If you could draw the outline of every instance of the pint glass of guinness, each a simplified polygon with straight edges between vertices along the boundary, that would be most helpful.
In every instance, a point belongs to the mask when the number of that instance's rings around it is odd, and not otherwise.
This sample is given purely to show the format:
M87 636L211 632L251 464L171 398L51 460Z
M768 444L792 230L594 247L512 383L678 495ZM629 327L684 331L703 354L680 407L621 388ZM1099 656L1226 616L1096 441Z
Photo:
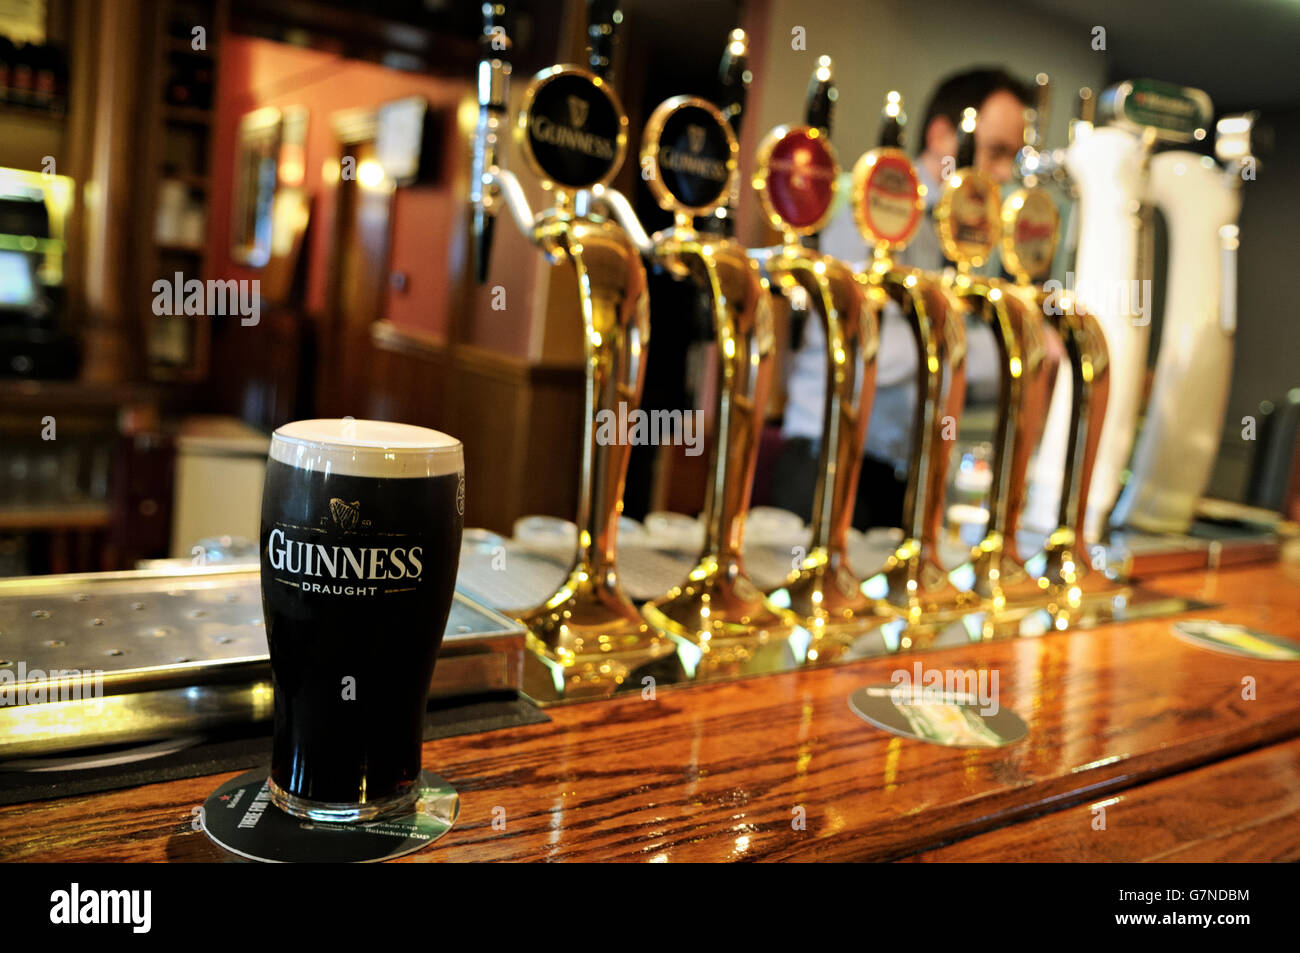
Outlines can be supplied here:
M452 601L460 551L464 503L463 449L459 440L433 430L389 422L344 419L299 421L277 429L272 438L261 512L261 584L274 687L274 736L270 787L273 804L291 815L324 821L363 821L412 808L417 794L425 711L431 677Z

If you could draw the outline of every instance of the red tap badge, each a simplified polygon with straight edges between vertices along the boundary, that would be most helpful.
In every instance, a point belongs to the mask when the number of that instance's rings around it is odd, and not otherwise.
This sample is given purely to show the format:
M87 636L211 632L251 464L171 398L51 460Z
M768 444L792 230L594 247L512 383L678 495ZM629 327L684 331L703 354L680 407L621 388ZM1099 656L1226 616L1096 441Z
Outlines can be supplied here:
M802 235L816 233L827 223L838 186L839 167L833 148L825 135L810 127L779 127L771 132L760 147L755 184L762 204L772 225L782 231Z

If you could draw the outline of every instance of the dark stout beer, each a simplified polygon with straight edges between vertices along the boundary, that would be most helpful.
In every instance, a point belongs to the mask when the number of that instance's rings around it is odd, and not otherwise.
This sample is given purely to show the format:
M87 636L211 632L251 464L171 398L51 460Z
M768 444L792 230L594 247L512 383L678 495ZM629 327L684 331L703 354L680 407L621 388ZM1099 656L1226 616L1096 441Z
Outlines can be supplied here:
M363 820L408 807L415 797L428 688L453 597L463 525L464 487L462 446L455 438L424 428L366 420L315 420L295 422L277 430L271 444L261 515L261 581L275 695L271 788L273 803L292 814L323 820Z

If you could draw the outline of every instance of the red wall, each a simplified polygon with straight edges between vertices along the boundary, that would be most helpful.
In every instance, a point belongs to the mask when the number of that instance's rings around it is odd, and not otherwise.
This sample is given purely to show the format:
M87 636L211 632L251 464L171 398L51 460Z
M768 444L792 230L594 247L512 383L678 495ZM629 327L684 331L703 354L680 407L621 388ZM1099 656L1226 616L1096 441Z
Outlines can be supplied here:
M316 315L324 310L335 195L334 186L324 181L321 168L328 159L339 157L339 147L331 124L333 113L414 95L423 95L434 107L452 110L473 90L470 80L456 81L403 72L326 53L255 38L227 35L223 43L218 79L208 235L213 277L255 279L259 271L239 266L230 259L230 216L238 125L242 115L261 107L305 106L309 111L306 153L306 187L312 198L311 241L307 253L308 311ZM467 147L461 141L454 122L448 122L440 185L399 188L393 198L391 270L405 273L406 287L400 292L390 288L384 316L395 324L445 339L449 321L448 275L461 267L464 197L455 193L466 163Z

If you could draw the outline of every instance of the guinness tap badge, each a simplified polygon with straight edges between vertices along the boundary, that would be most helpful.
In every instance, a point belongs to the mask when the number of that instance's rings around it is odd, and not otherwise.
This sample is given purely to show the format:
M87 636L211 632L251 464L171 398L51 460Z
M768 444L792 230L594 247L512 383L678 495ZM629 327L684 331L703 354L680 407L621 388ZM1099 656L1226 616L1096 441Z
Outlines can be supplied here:
M697 97L679 96L663 102L647 121L642 152L642 169L648 169L647 183L662 209L687 215L707 215L726 201L737 169L738 145L730 127L716 106Z
M839 166L833 146L819 130L806 126L775 128L760 145L754 185L771 224L788 235L809 235L820 231L829 220L833 201L838 188Z
M545 187L576 191L608 183L618 171L625 154L627 120L617 96L605 81L584 69L572 66L555 66L538 73L526 91L516 131L526 160Z
M1022 283L1030 283L1044 277L1051 269L1059 238L1059 211L1049 195L1040 189L1020 189L1008 198L1002 210L1002 251L1007 270Z

